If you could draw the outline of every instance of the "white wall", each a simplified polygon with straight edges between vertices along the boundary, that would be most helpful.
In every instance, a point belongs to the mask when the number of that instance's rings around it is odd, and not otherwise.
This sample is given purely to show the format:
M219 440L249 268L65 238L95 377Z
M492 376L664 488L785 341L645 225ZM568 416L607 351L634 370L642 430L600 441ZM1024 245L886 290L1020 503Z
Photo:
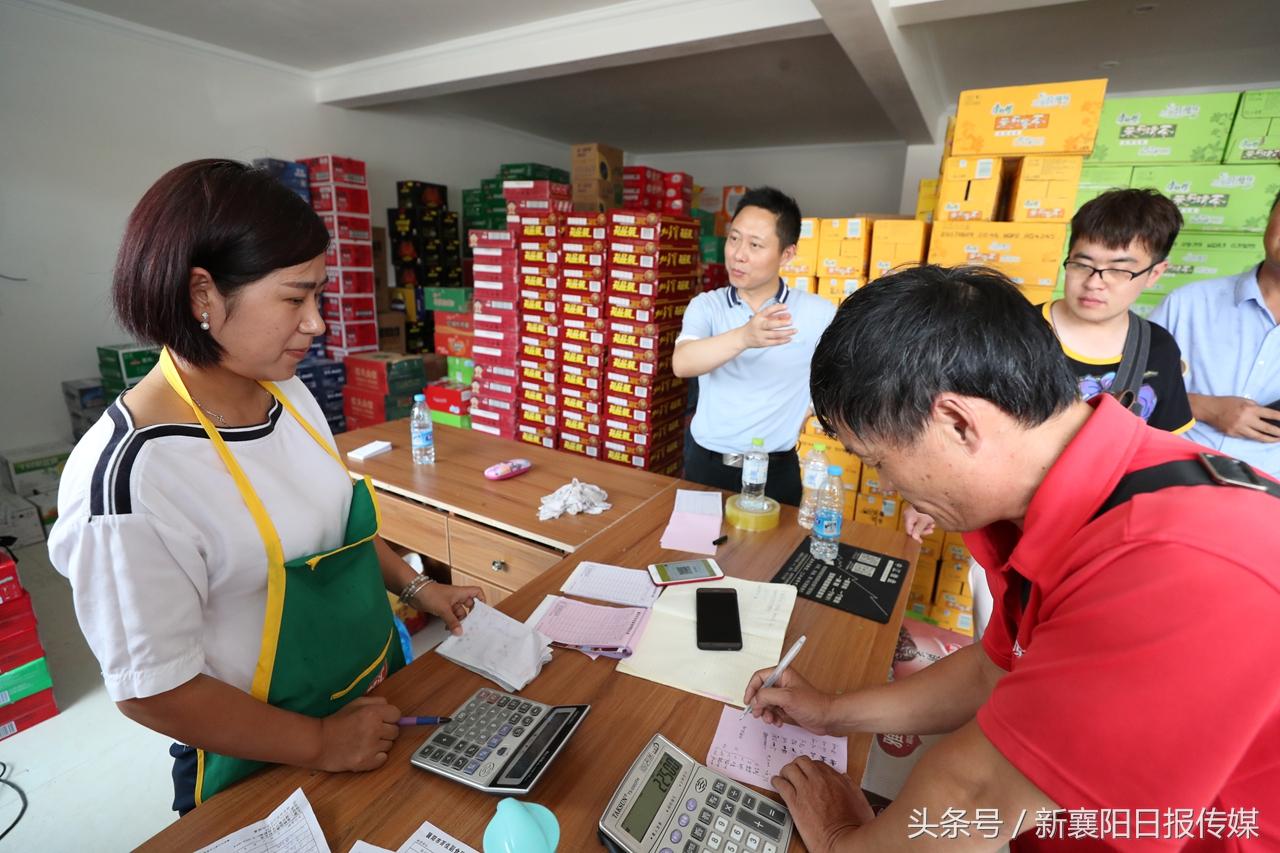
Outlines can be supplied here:
M501 161L537 160L567 167L568 146L475 122L316 106L310 82L291 72L42 7L0 0L0 275L27 278L21 283L0 279L0 448L71 437L61 395L60 380L97 375L95 346L127 340L112 317L109 301L111 271L125 219L144 190L169 167L198 157L300 157L333 151L368 161L375 225L386 216L378 212L394 202L394 180L412 178L448 183L454 192L493 174Z
M805 217L840 217L856 212L893 212L899 210L906 145L900 142L878 143L817 145L695 152L628 155L628 161L668 171L675 170L689 172L697 183L709 186L771 184L796 198Z

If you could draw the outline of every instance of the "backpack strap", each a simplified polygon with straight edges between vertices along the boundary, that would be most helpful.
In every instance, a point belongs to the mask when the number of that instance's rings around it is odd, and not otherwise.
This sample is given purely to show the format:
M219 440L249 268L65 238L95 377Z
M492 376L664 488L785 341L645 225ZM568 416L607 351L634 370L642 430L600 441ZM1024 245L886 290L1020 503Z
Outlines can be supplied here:
M1248 464L1229 456L1201 452L1195 459L1172 461L1133 471L1122 477L1113 491L1091 518L1091 522L1137 495L1149 493L1176 486L1209 486L1247 488L1280 498L1280 483L1261 477ZM1020 594L1022 605L1025 611L1030 596L1031 582L1024 577Z
M1149 321L1129 310L1128 315L1129 322L1120 363L1117 368L1109 393L1131 412L1138 414L1141 410L1139 394L1146 369L1150 348L1151 331Z

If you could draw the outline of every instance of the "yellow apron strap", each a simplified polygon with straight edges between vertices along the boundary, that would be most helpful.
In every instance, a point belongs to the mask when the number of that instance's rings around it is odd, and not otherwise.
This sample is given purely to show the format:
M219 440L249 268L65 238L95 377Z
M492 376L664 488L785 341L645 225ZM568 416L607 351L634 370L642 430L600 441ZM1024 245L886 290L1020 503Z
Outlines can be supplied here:
M250 694L263 702L267 701L282 617L285 591L285 563L282 545L277 532L268 514L241 467L229 450L224 440L200 408L193 401L166 347L159 358L163 374L171 387L189 405L233 479L242 498L253 519L266 551L268 571L267 597L262 648L256 668Z

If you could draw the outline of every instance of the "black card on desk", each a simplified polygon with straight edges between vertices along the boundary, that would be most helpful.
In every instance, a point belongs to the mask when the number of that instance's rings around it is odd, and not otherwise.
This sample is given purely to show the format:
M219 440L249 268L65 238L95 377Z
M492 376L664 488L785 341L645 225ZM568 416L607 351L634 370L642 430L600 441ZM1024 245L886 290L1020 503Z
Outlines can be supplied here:
M809 542L805 539L771 581L796 586L800 596L883 624L888 622L908 572L909 564L904 560L841 544L835 564L829 565L813 557L809 550Z

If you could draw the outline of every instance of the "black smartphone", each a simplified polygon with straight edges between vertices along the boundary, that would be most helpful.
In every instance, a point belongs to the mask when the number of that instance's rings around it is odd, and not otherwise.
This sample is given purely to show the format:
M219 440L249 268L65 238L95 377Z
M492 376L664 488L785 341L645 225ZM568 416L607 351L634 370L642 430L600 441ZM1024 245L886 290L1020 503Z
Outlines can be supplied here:
M741 650L742 641L736 589L720 587L702 587L696 591L696 618L697 648L707 650Z

